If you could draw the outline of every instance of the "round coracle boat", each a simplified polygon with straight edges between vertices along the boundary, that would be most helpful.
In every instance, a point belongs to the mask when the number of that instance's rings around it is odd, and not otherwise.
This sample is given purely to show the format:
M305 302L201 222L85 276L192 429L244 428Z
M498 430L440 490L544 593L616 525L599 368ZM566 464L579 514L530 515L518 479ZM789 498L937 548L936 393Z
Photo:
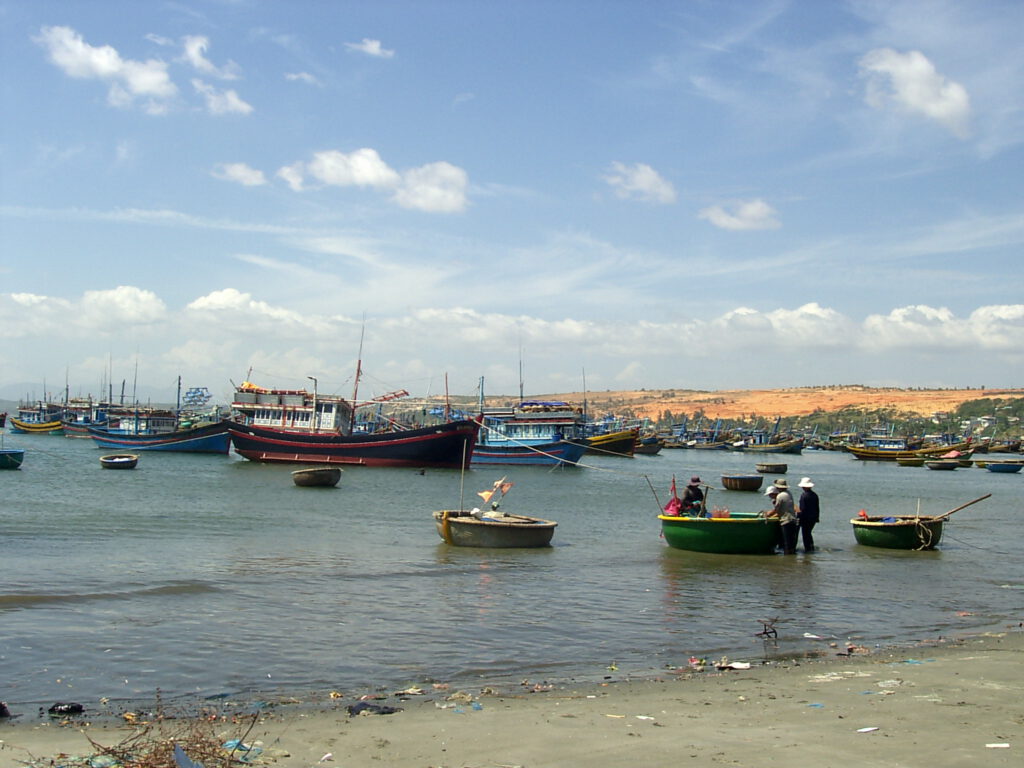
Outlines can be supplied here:
M723 487L728 490L747 491L758 491L762 485L763 479L762 475L759 474L755 475L723 475L721 478Z

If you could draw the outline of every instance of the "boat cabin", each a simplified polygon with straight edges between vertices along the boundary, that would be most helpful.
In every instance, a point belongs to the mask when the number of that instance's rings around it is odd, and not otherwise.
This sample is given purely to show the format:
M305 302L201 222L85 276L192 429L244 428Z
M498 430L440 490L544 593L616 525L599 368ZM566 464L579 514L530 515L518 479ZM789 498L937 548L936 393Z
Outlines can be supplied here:
M349 434L352 424L352 405L340 396L310 393L305 390L265 389L246 382L236 389L231 406L237 421L243 424L290 431L341 434Z

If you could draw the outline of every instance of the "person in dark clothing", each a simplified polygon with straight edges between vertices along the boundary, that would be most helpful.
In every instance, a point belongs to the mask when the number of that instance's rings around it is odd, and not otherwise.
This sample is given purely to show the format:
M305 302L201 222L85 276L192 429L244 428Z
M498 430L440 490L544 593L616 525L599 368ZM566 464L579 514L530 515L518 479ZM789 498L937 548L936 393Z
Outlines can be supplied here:
M819 520L820 508L818 495L813 490L814 484L809 477L803 477L798 485L803 490L798 502L797 518L805 552L811 552L815 549L812 531Z
M682 514L692 516L698 514L702 511L704 496L703 492L700 487L701 483L699 476L692 476L687 486L682 497Z

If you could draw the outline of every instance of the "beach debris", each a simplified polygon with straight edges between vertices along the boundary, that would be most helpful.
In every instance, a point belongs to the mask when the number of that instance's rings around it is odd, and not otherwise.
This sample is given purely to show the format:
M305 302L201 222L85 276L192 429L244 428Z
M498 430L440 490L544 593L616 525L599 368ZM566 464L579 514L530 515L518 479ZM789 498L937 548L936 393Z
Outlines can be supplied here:
M194 761L190 758L188 756L180 745L175 744L173 754L175 765L179 768L203 768L202 764Z
M759 619L758 621L762 624L763 628L762 631L755 633L755 636L766 638L771 637L777 639L778 633L774 625L779 621L779 617L775 617L770 619Z
M329 693L329 697L332 699L338 699L343 698L343 694L342 693L338 691L333 690Z
M688 664L689 668L694 670L703 671L707 664L707 658L699 658L694 656L690 656L688 660Z
M321 757L318 761L318 763L322 763L330 761L333 761L333 753L328 752Z
M985 747L991 749L1007 749L1010 747L1010 743L989 743L985 744Z
M382 700L387 698L386 694L378 693L372 693L370 694L365 694L359 697L359 701L378 700Z
M473 695L465 691L458 691L446 697L448 701L455 701L465 703L473 702Z
M864 733L873 732L879 730L879 727L873 726L868 727L864 727L857 729L856 733Z
M607 666L607 670L612 671L618 671L618 667L615 661L613 661Z
M11 713L6 702L0 701L0 718L8 718L12 717Z
M84 713L84 707L81 703L67 702L56 702L48 709L48 713L52 716L61 716L75 714L80 714Z
M446 683L434 683L432 686L433 690L438 691L447 690L450 688L450 684Z
M748 662L739 662L731 661L724 655L715 665L716 669L721 670L731 669L734 670L746 670L751 668L751 664Z
M230 752L230 756L244 763L248 763L259 756L264 751L261 747L250 744L246 744L240 739L233 739L224 743L222 747ZM239 757L234 757L237 755L242 755Z
M403 690L396 691L394 695L399 696L407 696L424 695L424 690L418 686L411 686Z
M346 708L350 717L361 715L372 715L370 714L385 715L394 714L403 710L399 707L395 707L373 704L366 701L361 701L355 704L350 705Z

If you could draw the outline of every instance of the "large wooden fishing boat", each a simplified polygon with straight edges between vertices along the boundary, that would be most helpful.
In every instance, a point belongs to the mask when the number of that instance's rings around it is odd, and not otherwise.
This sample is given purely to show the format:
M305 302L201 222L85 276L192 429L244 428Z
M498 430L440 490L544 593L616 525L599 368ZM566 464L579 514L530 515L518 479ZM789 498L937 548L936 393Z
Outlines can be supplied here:
M88 433L98 447L114 449L138 451L162 451L212 453L227 454L230 448L230 435L228 429L228 422L223 421L164 432L134 434L129 432L121 433L101 428L89 428Z
M469 466L481 425L476 420L462 419L427 426L411 427L389 421L381 428L368 424L364 431L355 429L355 409L349 401L337 395L323 395L316 391L268 389L245 382L236 390L232 407L236 417L227 424L235 452L252 461L267 462L456 468ZM375 404L409 394L403 390L366 402Z
M910 450L895 450L863 448L850 445L846 446L846 450L859 460L892 461L902 458L936 457L942 454L952 451L970 451L970 441L965 441L954 445L947 445Z
M471 461L472 465L498 465L575 466L586 450L586 445L578 439L583 419L582 415L567 403L556 401L524 401L513 407L499 408L481 408L481 428Z
M728 517L694 517L659 515L662 526L662 535L669 546L676 549L717 554L773 554L780 538L780 525L777 518L769 518L759 513L746 513L730 512Z
M589 436L584 439L586 453L607 456L613 456L634 457L635 447L639 434L639 428L620 430Z

